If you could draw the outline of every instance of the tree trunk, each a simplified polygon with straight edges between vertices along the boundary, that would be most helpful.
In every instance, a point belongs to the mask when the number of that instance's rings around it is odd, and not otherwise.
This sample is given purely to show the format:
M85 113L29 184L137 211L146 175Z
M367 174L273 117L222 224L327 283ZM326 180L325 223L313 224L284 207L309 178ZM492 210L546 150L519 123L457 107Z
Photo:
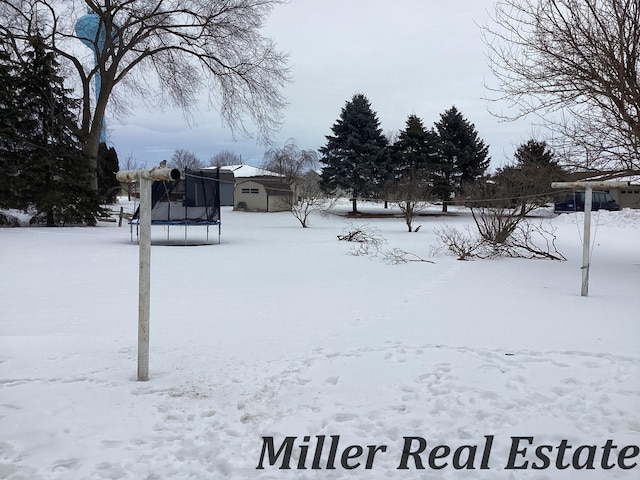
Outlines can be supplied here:
M93 118L90 127L83 122L83 128L88 130L83 147L83 152L88 156L90 168L92 169L89 185L92 190L98 192L98 156L101 139L101 132L108 100L112 87L112 83L107 76L103 76L102 81L100 94L93 113Z
M448 209L448 203L445 199L442 204L442 213L447 213Z
M89 165L91 169L91 176L89 181L89 185L91 189L97 192L98 188L97 171L98 173L98 155L100 140L98 129L97 134L92 131L89 135L83 146L83 151L89 159Z
M352 199L352 212L354 215L358 213L357 208L357 199L358 198L354 197Z

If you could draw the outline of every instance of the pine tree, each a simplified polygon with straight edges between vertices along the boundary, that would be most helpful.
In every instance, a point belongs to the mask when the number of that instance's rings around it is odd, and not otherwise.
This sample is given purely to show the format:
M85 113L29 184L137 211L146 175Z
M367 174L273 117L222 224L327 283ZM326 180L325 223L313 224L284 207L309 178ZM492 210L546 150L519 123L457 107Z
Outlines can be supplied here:
M397 140L392 147L392 170L395 178L406 174L428 176L429 172L434 168L434 162L436 162L439 140L437 134L432 130L427 130L424 125L422 120L417 115L413 114L408 116L406 123L405 129L400 132Z
M355 94L351 100L342 109L340 117L332 127L333 136L326 136L327 144L320 149L322 156L320 162L325 164L321 179L321 185L323 190L328 193L332 193L338 190L343 190L349 193L352 199L352 213L357 213L357 199L375 195L383 184L388 166L387 140L383 134L376 113L372 110L368 99L362 94Z
M19 76L16 70L16 65L5 47L4 42L0 38L0 173L4 180L0 182L0 206L7 208L24 208L24 204L19 202L17 198L17 192L21 191L23 186L19 184L19 176L21 160L19 156L22 149L16 132L26 114L22 107L22 103L18 93Z
M119 171L119 162L117 153L114 147L108 147L105 143L101 143L98 152L98 191L106 201L113 203L116 195L119 190L120 184L116 178L115 174Z
M533 139L531 139L526 142L518 146L514 154L517 166L521 167L529 164L533 165L546 166L556 163L554 160L554 154L545 141L540 141Z
M443 201L443 211L446 211L447 201L451 193L463 191L464 185L472 183L484 174L489 165L488 148L478 136L475 126L471 123L458 111L457 107L453 106L441 114L440 119L435 125L440 141L440 148L438 173L434 182L439 196Z
M58 73L58 65L53 54L46 51L44 41L41 37L35 36L30 39L32 50L26 52L20 73L18 89L24 109L28 114L17 129L16 136L20 144L21 163L18 174L19 192L19 202L35 209L37 213L33 220L46 222L49 226L67 223L84 223L95 226L95 220L100 211L99 197L89 186L89 178L96 173L91 170L89 159L82 152L80 143L74 133L78 121L72 111L77 108L77 102L70 97L70 91L64 88L63 79Z
M566 171L554 160L555 154L548 146L546 142L532 139L518 146L514 154L515 163L498 169L494 177L496 188L502 198L513 198L512 203L524 206L525 204L542 205L552 198L551 183L555 181L563 181L566 177Z
M391 148L391 164L389 177L385 191L385 197L397 204L405 219L409 231L413 231L413 219L431 195L431 173L434 168L438 150L438 138L433 130L427 130L419 117L413 114L407 118L405 129L400 132L396 141Z

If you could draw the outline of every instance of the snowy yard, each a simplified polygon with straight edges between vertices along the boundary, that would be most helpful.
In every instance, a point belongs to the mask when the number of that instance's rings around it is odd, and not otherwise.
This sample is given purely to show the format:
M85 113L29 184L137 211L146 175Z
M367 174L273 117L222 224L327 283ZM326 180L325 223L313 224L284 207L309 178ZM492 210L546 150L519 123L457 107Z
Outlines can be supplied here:
M429 256L436 239L433 228L470 225L471 218L465 210L419 218L420 232L408 234L402 218L347 219L339 215L312 217L312 228L302 229L290 213L244 213L223 209L222 244L209 246L153 246L150 381L136 382L138 275L138 249L129 239L129 228L106 222L95 228L16 228L0 230L0 479L23 480L333 479L637 479L640 468L640 211L595 212L589 297L580 297L582 213L548 217L558 233L558 247L568 261L510 259L459 261L448 255ZM390 265L378 258L349 255L351 244L336 240L349 223L373 226L387 241L385 248L401 248L432 261ZM154 227L154 240L167 237L162 227ZM195 228L188 230L192 239L203 233ZM176 228L171 237L184 238Z

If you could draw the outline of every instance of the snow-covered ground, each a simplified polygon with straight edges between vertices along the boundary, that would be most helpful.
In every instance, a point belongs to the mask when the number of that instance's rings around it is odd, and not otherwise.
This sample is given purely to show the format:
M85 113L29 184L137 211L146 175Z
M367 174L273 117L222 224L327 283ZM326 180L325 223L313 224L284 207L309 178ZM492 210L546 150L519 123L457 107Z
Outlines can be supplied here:
M138 248L130 242L129 229L105 222L94 228L9 228L0 230L0 479L58 480L101 479L151 480L180 479L383 479L637 479L640 466L640 211L595 213L589 297L580 297L582 213L548 218L557 229L559 249L568 261L509 259L461 261L446 255L430 256L437 228L447 225L463 228L472 221L463 209L451 215L420 217L418 233L408 233L401 218L347 219L339 215L313 216L311 228L303 229L289 213L238 213L225 209L221 245L187 246L160 245L167 234L161 227L153 227L152 282L150 381L136 382L138 275ZM349 224L366 224L386 239L385 249L400 248L432 261L390 265L379 258L349 255L352 244L336 240ZM204 232L193 227L188 233L192 241ZM184 235L175 228L170 235L179 242Z

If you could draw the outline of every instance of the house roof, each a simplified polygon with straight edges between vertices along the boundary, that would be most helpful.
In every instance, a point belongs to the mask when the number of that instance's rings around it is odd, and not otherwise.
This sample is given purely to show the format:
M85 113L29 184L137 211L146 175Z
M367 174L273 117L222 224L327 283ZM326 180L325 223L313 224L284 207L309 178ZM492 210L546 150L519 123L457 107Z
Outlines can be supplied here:
M256 167L250 165L246 165L242 164L242 165L223 166L220 170L225 170L233 172L233 173L236 178L250 178L260 176L280 177L283 176L277 173Z
M235 183L235 179L233 173L223 168L220 168L219 176L220 180L220 183L225 184L233 184ZM201 170L214 170L218 167L206 167Z
M569 179L573 181L596 181L627 182L632 185L636 185L640 184L640 171L632 170L633 171L613 172L576 172L569 174Z

